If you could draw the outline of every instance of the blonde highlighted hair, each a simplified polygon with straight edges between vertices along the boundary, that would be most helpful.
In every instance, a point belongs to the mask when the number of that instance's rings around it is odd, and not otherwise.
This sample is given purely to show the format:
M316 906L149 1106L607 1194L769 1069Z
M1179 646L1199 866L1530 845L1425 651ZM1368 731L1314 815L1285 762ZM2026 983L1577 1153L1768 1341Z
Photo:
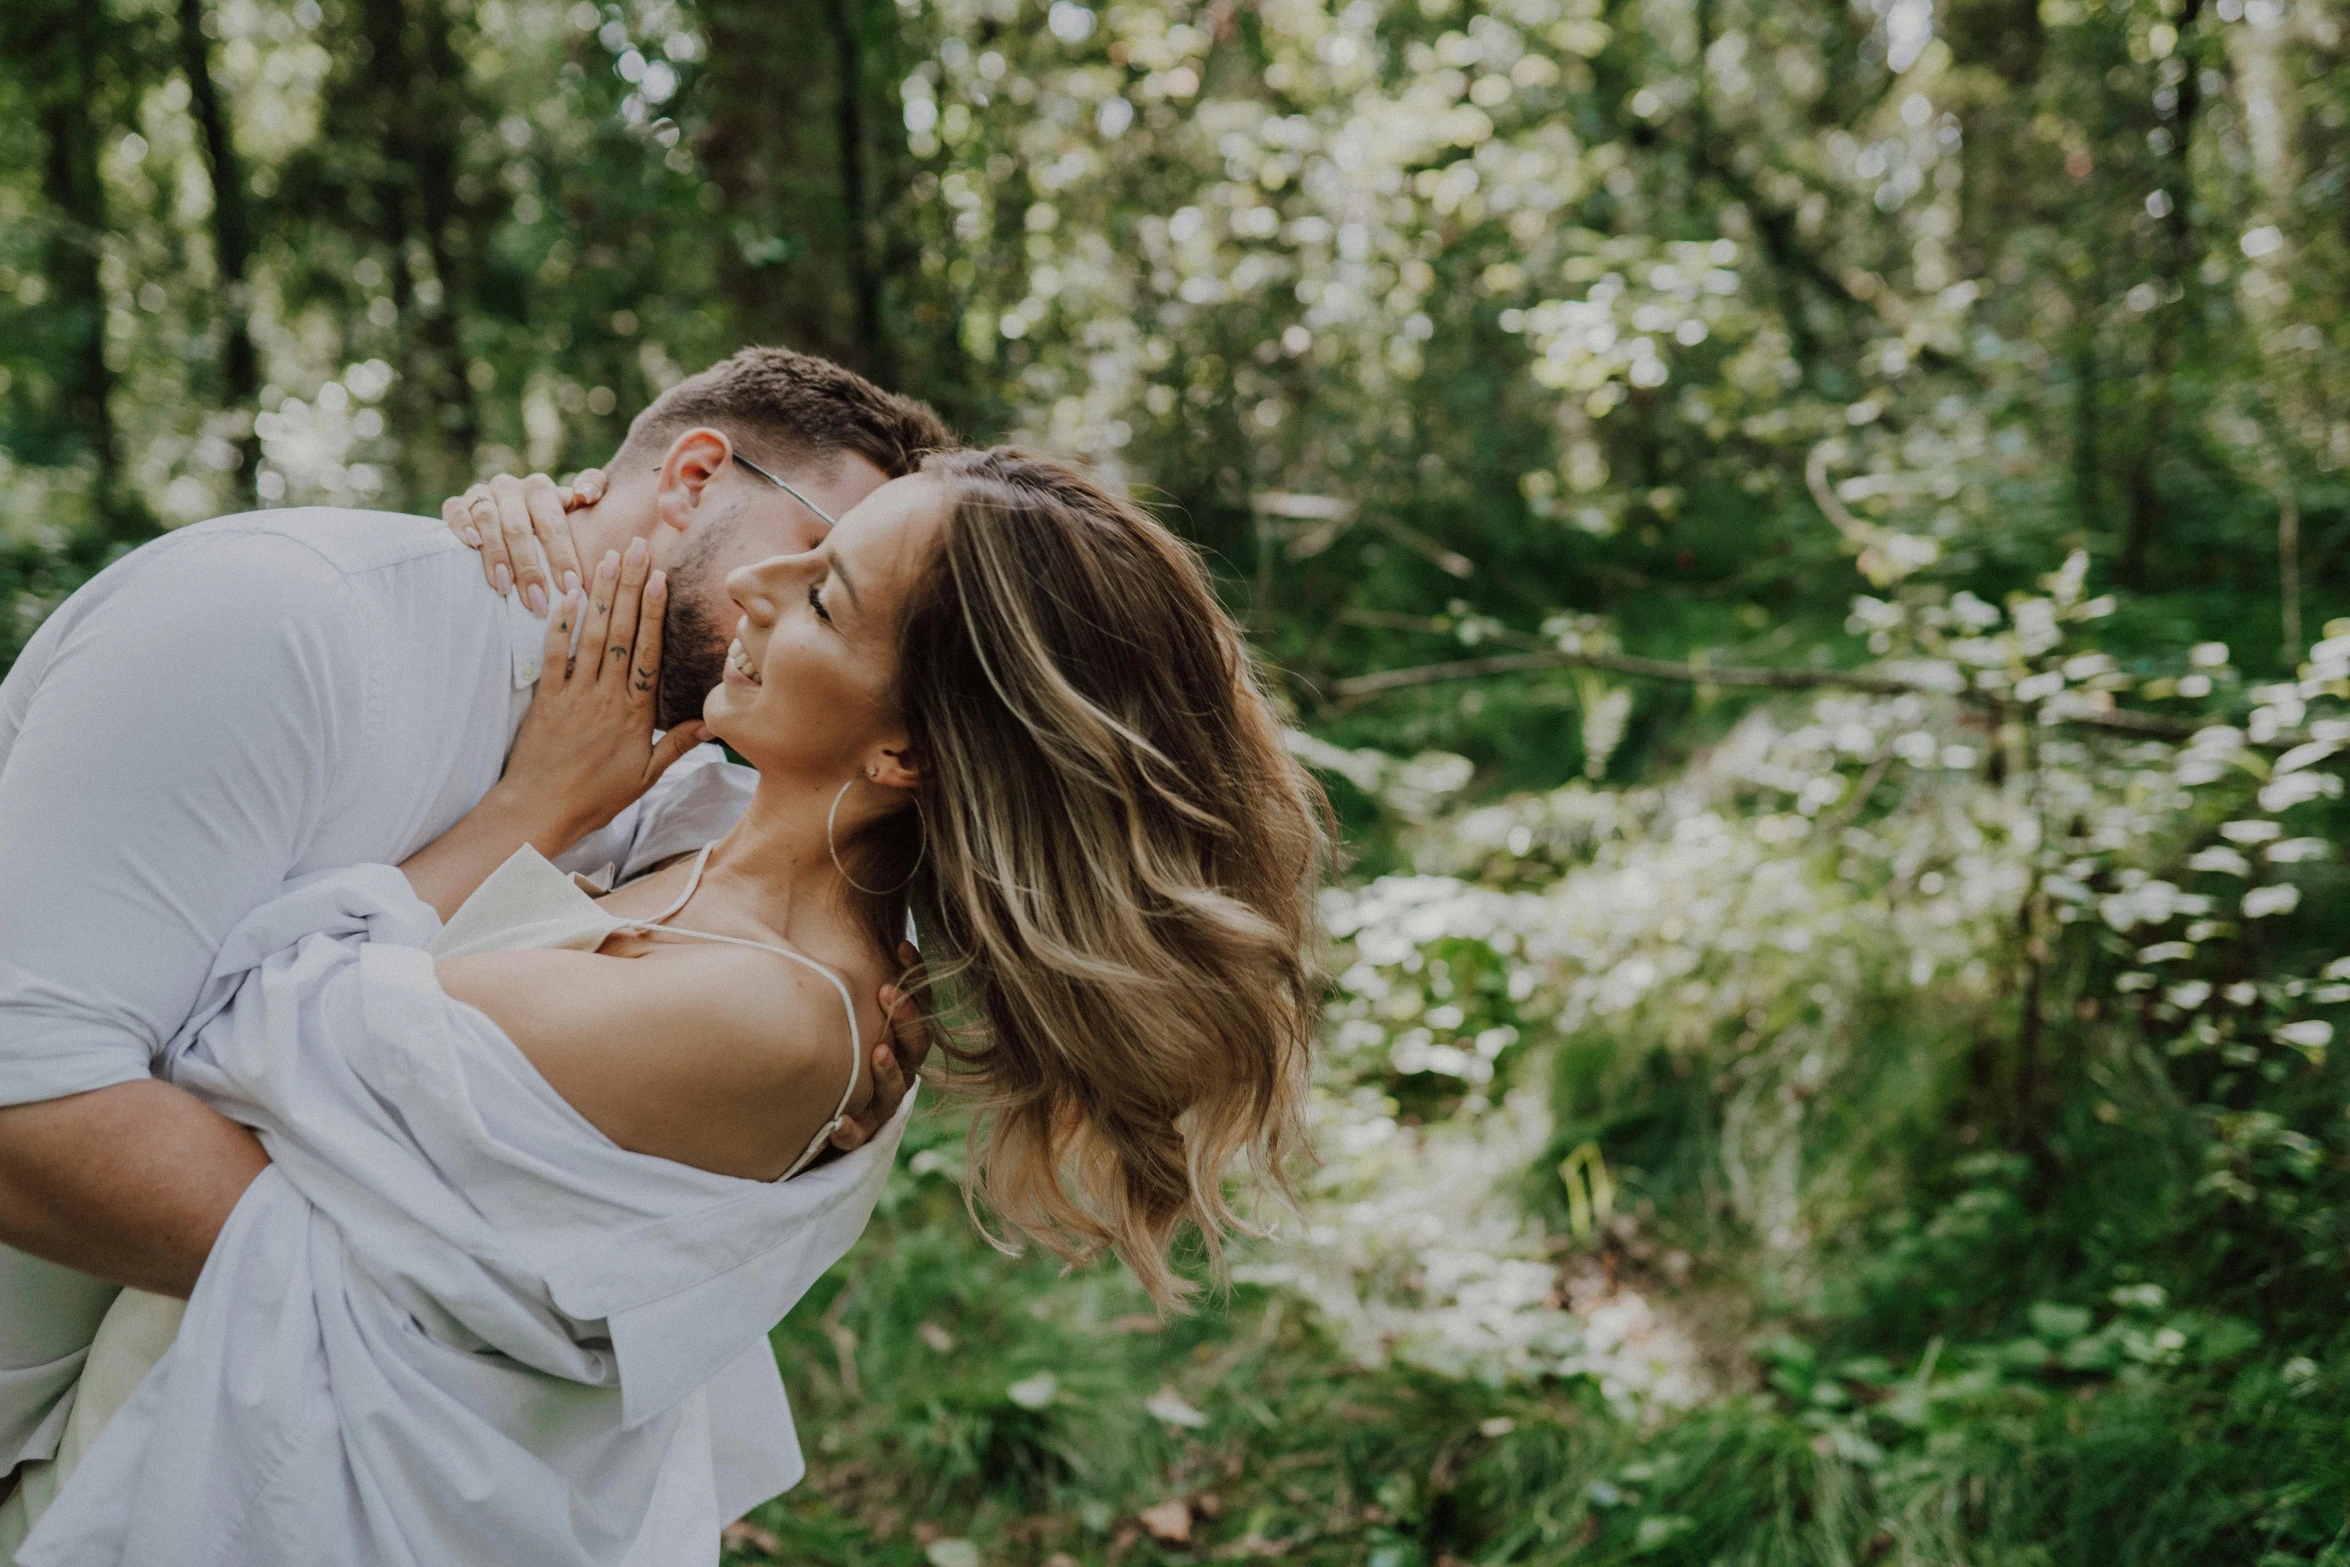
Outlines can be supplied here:
M903 611L898 700L925 779L918 794L928 846L912 892L930 974L950 998L945 1048L977 1100L970 1191L997 1219L1075 1263L1114 1252L1163 1306L1179 1303L1193 1288L1168 1253L1190 1231L1220 1276L1224 1235L1245 1226L1225 1195L1230 1171L1279 1190L1284 1160L1302 1146L1301 1095L1319 1008L1315 892L1326 856L1328 807L1313 779L1291 759L1242 637L1192 551L1155 519L1060 464L1003 449L935 454L923 466L948 494L943 539ZM902 816L864 847L875 876L913 856Z

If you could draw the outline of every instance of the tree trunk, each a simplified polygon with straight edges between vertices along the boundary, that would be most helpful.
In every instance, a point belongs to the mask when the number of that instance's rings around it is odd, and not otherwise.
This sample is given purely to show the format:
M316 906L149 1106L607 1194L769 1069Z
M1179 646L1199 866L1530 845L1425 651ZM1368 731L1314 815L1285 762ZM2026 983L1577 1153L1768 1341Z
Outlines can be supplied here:
M2172 146L2163 160L2168 166L2164 184L2172 203L2158 223L2154 276L2164 286L2164 296L2147 315L2154 334L2149 349L2145 419L2125 483L2128 502L2120 564L2121 579L2132 588L2146 588L2161 521L2155 467L2170 442L2176 402L2175 377L2183 336L2200 316L2186 296L2194 287L2195 240L2190 215L2191 182L2188 161L2200 100L2200 73L2190 68L2177 85ZM2202 7L2203 0L2187 0L2176 23L2183 51Z
M425 309L420 330L441 370L442 419L468 481L472 476L473 451L479 439L479 416L459 328L461 307L473 300L473 228L458 191L459 149L457 138L464 111L464 65L451 42L451 19L440 0L411 0L410 57L406 96L413 109L406 146L423 233L439 286L437 301Z
M108 308L100 277L100 251L107 228L105 197L99 170L101 126L96 77L104 18L96 4L86 2L56 7L55 24L47 42L40 123L44 139L43 194L54 215L42 266L52 294L49 312L59 349L54 366L61 410L76 444L94 461L92 512L101 544L132 542L152 531L152 521L125 483L111 405L112 373L106 358Z
M355 233L380 245L399 325L396 359L402 373L394 397L409 504L426 506L470 481L479 424L458 325L469 294L467 215L457 191L458 137L466 106L461 64L449 40L449 16L435 0L361 0L347 47L351 63L333 86L330 137L376 150L374 157L353 163L347 183L337 177Z
M868 259L859 264L861 241L855 215L864 202L863 121L853 86L862 69L853 0L714 0L706 6L711 62L702 80L712 109L695 151L723 195L722 284L743 337L824 355L870 373L879 312L879 282ZM834 41L834 70L812 73L810 45L829 31Z
M240 491L249 502L255 501L261 447L252 423L260 382L257 356L250 331L248 271L253 247L245 175L234 144L230 119L212 70L209 38L204 29L204 0L178 0L180 61L191 91L191 107L199 129L214 196L210 223L218 281L217 305L224 329L222 368L223 401L243 414L244 426L238 442Z
M831 21L836 43L836 112L846 284L855 302L856 334L863 373L887 385L894 379L882 321L881 282L874 255L865 116L862 24L865 7L861 0L830 0Z

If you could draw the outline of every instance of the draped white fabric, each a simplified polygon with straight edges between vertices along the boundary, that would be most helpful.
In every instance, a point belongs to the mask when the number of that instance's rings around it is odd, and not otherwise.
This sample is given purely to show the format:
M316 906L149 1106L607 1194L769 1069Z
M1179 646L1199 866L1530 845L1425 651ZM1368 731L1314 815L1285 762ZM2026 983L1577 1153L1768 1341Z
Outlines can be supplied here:
M391 867L365 866L313 876L254 912L230 936L190 1024L167 1051L167 1075L261 1134L275 1164L242 1199L207 1264L173 1347L98 1438L18 1555L25 1567L374 1567L494 1561L514 1567L661 1567L714 1559L721 1525L799 1478L803 1467L765 1335L864 1229L902 1135L913 1099L867 1148L782 1183L748 1182L621 1150L561 1100L489 1018L441 992L426 948L439 923Z

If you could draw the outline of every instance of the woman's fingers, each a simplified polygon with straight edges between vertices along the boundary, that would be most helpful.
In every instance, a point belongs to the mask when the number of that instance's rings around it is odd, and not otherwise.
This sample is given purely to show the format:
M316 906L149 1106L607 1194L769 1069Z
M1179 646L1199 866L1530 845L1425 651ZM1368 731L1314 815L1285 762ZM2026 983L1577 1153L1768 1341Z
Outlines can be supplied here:
M550 681L559 687L568 679L573 630L578 621L583 605L583 593L575 588L557 600L549 617L543 644L540 678L542 685Z
M552 591L560 591L569 580L577 580L581 575L580 564L567 518L566 491L560 488L545 474L534 473L521 480L522 495L536 539L544 552L553 581Z
M441 513L445 526L462 541L478 551L481 543L480 537L471 524L465 497L461 495L448 498L442 503Z
M547 612L550 582L536 545L530 509L522 481L508 475L497 475L489 481L498 527L504 543L513 580L520 588L523 601L535 615Z
M487 484L476 484L444 507L444 517L460 538L477 551L486 582L502 596L512 590L512 562L499 524L495 500Z
M562 488L563 505L566 511L593 505L602 499L608 488L608 479L603 469L590 467L577 473L568 486Z
M632 700L649 707L656 700L664 641L667 580L665 572L654 570L644 585L634 640L634 649L628 675L628 690Z
M605 658L599 670L599 679L623 683L632 690L636 679L635 643L640 629L643 595L649 576L649 547L642 538L631 541L621 563L605 645Z
M709 731L698 719L680 724L666 733L653 748L648 765L646 781L648 787L682 756L709 738Z
M618 589L620 558L617 552L607 552L585 588L586 601L575 661L585 661L589 667L584 673L592 679L598 672L608 643L614 602Z
M498 586L496 569L502 558L502 541L494 538L486 542L474 516L474 502L487 499L486 487L477 486L463 494L446 499L442 504L441 513L444 523L457 538L475 551L486 582L495 590Z

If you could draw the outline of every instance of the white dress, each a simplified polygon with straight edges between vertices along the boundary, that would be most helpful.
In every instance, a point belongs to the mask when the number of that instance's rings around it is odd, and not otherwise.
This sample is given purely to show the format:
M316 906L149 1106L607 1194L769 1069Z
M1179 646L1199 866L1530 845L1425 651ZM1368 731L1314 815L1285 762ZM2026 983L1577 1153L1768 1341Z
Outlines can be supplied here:
M653 920L620 920L526 847L441 926L394 869L368 865L299 882L233 931L195 1017L167 1052L167 1075L259 1133L274 1162L238 1203L188 1304L127 1291L102 1328L56 1465L33 1471L8 1507L33 1528L15 1559L27 1567L503 1563L654 1567L715 1561L722 1524L797 1481L804 1469L766 1333L863 1231L903 1132L912 1099L866 1148L809 1171L852 1099L861 1051L852 996L835 974L790 949L666 925L692 894L708 850L679 900ZM828 1122L779 1181L744 1181L619 1149L566 1104L486 1016L440 991L434 960L492 950L593 949L624 929L764 948L826 976L847 1013L853 1078Z

